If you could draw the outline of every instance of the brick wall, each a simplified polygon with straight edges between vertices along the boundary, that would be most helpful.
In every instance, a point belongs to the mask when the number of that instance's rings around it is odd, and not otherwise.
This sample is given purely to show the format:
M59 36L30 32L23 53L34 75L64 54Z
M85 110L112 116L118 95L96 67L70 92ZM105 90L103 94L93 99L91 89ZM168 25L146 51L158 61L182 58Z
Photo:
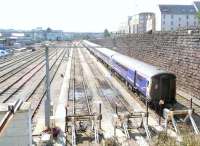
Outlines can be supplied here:
M182 93L186 93L190 96L194 96L200 98L200 29L196 30L192 30L192 32L185 30L177 32L167 32L163 33L159 32L152 34L137 34L103 39L93 40L92 41L102 45L106 47L115 49L123 54L128 55L153 65L161 67L163 69L167 70L176 74L177 78L177 89Z

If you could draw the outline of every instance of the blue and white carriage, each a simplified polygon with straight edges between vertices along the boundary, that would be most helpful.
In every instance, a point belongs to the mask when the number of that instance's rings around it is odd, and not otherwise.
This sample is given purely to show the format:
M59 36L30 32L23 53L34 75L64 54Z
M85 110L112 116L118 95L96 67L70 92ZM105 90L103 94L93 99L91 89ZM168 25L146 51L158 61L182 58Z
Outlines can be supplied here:
M106 64L116 73L127 82L129 86L130 86L135 90L139 92L141 96L149 99L151 103L156 104L154 105L159 104L160 100L164 101L164 104L172 104L176 102L175 96L176 94L176 76L172 73L166 71L154 66L148 64L138 60L132 58L121 54L115 51L106 48L102 48L98 45L93 43L88 43L88 41L83 41L84 45L97 57Z

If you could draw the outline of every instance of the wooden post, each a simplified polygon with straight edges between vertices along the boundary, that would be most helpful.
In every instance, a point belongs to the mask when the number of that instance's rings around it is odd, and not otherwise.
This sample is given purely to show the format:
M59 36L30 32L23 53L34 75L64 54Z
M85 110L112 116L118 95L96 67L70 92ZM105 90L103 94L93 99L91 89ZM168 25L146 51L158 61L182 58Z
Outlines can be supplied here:
M66 110L65 123L65 131L68 132L68 117L67 116L68 112L67 107L65 108Z
M148 114L149 110L148 107L149 109L148 100L146 98L146 115L147 113L146 122L148 126Z
M101 102L99 105L99 117L100 115L99 124L99 129L101 129L101 119L102 121L101 117L102 119L101 110Z
M118 116L118 108L116 104L116 113Z

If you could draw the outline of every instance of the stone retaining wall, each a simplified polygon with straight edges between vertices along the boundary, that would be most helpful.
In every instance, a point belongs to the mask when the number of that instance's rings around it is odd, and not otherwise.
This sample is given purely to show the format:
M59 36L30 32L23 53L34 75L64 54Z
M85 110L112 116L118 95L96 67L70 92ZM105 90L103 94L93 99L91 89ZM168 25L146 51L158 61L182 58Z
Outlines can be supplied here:
M163 69L167 70L176 74L177 78L177 89L181 91L182 93L186 93L192 96L198 97L200 100L200 30L193 30L191 31L186 30L182 31L176 32L171 32L147 34L139 34L129 35L103 39L91 40L94 42L102 45L109 48L116 49L117 51L148 63L157 66L161 67Z

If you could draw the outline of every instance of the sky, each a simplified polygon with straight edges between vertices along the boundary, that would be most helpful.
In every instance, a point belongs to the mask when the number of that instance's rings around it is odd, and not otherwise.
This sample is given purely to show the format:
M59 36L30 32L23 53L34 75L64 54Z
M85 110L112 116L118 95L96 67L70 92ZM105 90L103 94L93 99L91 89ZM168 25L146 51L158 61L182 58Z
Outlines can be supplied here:
M0 10L0 29L20 29L29 30L38 27L43 27L45 30L48 26L53 29L63 30L67 32L103 32L105 28L111 31L115 31L119 27L120 23L127 19L127 17L136 14L140 12L144 12L148 11L157 13L157 9L158 4L192 4L193 0L0 0L1 7Z

